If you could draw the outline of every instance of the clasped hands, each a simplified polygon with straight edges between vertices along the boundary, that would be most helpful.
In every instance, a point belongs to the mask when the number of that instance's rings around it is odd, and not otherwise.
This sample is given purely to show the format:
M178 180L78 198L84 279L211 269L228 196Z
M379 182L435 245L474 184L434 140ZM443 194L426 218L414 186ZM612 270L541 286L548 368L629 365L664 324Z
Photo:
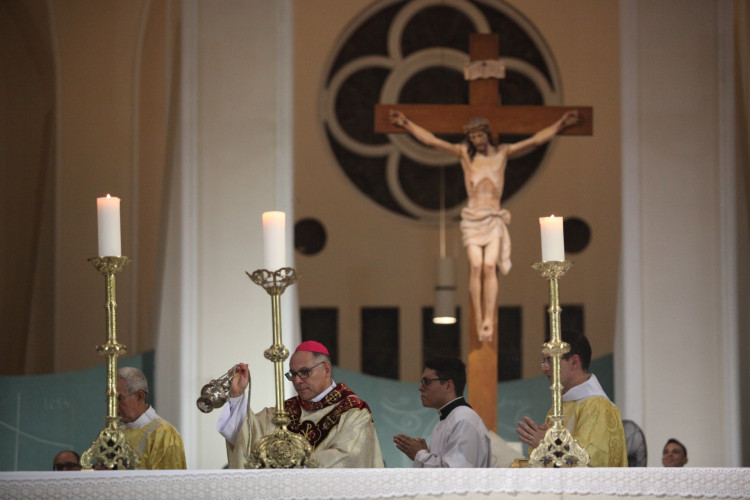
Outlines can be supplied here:
M423 449L427 450L428 448L426 441L421 438L414 438L401 434L394 435L394 442L397 448L405 454L413 461L417 452Z
M550 425L546 423L542 424L536 424L532 419L527 416L526 415L522 421L517 422L518 427L516 430L519 436L520 441L524 442L534 448L538 446L540 442L544 439L547 429L549 429Z

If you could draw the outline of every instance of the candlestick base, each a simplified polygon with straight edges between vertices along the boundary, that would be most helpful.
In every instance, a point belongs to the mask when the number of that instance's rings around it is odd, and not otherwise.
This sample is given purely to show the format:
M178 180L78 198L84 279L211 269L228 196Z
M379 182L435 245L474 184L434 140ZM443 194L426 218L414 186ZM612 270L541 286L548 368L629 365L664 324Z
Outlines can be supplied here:
M583 467L588 466L589 460L589 456L585 449L582 448L572 436L567 428L562 425L562 417L551 417L553 424L546 432L544 438L530 455L529 463L532 467L555 468Z
M82 454L80 462L83 470L107 470L140 469L140 456L133 449L122 431L117 424L117 418L113 419L106 417L107 425L100 432L87 451Z
M311 458L312 446L305 438L288 430L284 425L260 439L253 447L248 459L246 468L250 469L271 468L307 468L317 467L317 463Z

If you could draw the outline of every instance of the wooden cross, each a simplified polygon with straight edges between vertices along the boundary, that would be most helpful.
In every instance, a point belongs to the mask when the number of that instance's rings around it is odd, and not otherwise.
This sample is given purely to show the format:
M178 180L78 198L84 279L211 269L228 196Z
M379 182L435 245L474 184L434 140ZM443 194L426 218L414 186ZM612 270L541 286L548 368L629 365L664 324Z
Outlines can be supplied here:
M539 106L499 106L499 81L495 77L469 81L469 105L391 104L377 104L375 108L375 131L381 133L406 133L404 129L390 123L388 116L391 109L401 111L411 120L433 133L464 134L463 126L473 117L482 117L488 119L493 133L531 135L554 123L568 110L578 110L580 118L579 124L563 129L562 135L593 135L593 111L591 107ZM479 342L476 332L476 318L470 306L469 348L467 383L472 406L482 418L487 428L493 431L497 431L497 362L498 354L497 315L491 342ZM472 34L470 38L470 61L492 61L499 59L499 38L497 34Z

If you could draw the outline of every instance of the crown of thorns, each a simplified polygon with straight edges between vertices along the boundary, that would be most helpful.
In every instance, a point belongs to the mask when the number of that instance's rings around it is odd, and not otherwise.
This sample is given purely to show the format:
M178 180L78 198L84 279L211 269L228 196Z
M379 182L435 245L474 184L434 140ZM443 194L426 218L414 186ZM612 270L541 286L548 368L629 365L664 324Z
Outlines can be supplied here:
M474 131L485 131L490 128L490 124L488 120L484 118L471 118L463 128L465 133L468 134Z

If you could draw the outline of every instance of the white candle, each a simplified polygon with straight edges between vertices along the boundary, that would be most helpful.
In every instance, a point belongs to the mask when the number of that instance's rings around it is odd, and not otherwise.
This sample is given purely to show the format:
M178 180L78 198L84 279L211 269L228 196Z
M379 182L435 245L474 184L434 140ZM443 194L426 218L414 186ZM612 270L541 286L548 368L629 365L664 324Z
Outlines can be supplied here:
M279 211L263 212L262 217L264 237L264 260L265 270L274 271L285 267L285 213Z
M542 255L542 261L564 261L565 257L563 223L563 217L557 217L553 216L539 218L541 229Z
M121 256L120 210L120 199L116 197L111 197L109 194L105 197L101 197L97 198L98 219L98 233L99 257L112 256Z

